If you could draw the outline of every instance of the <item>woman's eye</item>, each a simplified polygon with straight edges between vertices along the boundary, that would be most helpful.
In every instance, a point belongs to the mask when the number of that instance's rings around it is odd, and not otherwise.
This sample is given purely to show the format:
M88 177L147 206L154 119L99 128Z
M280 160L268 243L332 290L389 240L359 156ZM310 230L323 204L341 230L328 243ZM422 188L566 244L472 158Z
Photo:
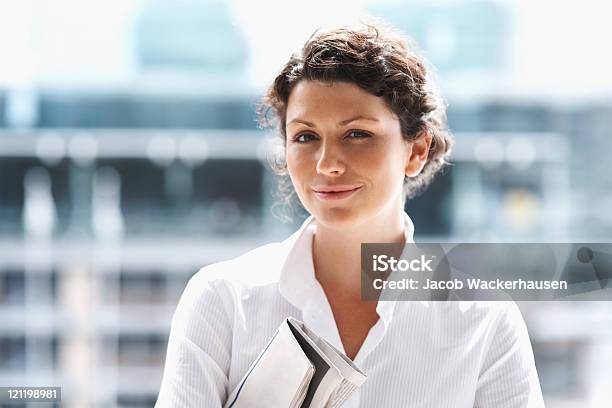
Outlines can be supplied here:
M315 137L313 134L307 133L304 133L297 135L294 139L295 142L301 143L305 143L315 139Z
M350 138L366 138L371 137L371 134L367 132L356 130L352 130L346 135Z

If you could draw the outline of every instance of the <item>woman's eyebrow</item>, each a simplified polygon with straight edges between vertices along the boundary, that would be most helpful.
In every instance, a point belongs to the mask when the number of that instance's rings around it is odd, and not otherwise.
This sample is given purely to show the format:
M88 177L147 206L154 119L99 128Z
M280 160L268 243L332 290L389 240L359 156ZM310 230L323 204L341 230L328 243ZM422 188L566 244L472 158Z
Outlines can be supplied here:
M370 121L379 122L379 120L375 118L370 117L361 115L357 115L357 116L351 118L340 122L339 121L338 126L344 126L352 122L359 120L365 120Z
M293 119L287 123L287 126L293 123L298 123L303 124L310 127L315 128L317 127L312 123L298 118L295 118Z
M344 120L338 123L338 126L344 126L352 122L359 120L364 120L376 122L379 122L379 120L375 118L365 116L361 115L357 115L357 116ZM299 118L295 118L293 119L286 124L288 125L294 123L300 123L313 128L316 128L316 125L315 125L311 122L306 121Z

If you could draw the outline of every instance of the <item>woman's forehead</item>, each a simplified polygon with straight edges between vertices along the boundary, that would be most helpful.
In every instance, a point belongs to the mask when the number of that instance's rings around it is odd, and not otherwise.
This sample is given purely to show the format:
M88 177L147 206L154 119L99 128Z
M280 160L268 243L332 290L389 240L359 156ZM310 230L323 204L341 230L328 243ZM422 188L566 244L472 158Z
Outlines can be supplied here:
M290 94L287 106L287 124L298 119L308 120L308 116L331 115L341 116L343 120L359 117L380 120L386 116L392 115L383 98L371 94L354 84L346 82L335 82L331 84L312 81L300 81L294 88Z

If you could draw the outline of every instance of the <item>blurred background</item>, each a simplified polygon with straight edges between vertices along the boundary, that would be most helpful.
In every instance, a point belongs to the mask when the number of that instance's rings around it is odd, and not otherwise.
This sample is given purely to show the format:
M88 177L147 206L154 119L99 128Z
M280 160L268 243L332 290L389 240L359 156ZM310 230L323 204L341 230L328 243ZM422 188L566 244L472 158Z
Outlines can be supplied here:
M597 0L536 2L479 0L415 1L312 1L288 5L271 1L155 0L87 1L79 0L24 0L0 3L0 386L63 386L63 407L152 407L159 388L171 315L188 278L204 265L235 256L264 243L286 238L302 221L283 224L271 214L276 180L265 162L265 133L257 129L254 107L263 90L289 56L320 25L349 22L366 14L382 18L414 38L436 69L440 85L449 105L449 124L456 136L453 164L423 195L407 203L406 209L416 224L416 241L477 242L612 242L612 205L612 59L606 39L612 38L611 6ZM536 302L520 304L529 328L543 392L549 407L605 407L612 401L612 303L603 302Z

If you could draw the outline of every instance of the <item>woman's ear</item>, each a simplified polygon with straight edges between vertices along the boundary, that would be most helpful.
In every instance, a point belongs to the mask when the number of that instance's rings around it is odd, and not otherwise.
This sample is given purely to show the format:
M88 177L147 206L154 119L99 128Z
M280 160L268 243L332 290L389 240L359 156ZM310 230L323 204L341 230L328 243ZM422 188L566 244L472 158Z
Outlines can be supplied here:
M417 137L416 139L408 143L408 150L407 161L405 169L405 175L408 177L414 177L418 175L426 164L432 140L432 137L430 133L426 131L422 131Z

